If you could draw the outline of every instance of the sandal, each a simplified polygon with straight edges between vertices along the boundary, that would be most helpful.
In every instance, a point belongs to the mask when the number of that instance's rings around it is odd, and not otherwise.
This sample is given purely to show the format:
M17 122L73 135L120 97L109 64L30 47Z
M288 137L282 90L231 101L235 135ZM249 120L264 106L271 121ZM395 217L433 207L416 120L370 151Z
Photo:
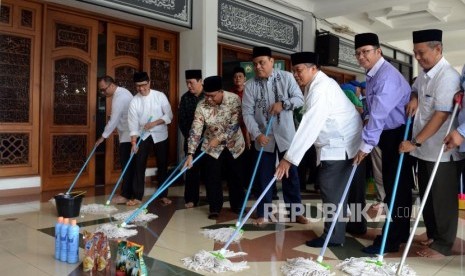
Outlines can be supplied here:
M126 203L127 206L135 206L141 204L141 201L137 199L132 199L134 200L130 200L127 202Z

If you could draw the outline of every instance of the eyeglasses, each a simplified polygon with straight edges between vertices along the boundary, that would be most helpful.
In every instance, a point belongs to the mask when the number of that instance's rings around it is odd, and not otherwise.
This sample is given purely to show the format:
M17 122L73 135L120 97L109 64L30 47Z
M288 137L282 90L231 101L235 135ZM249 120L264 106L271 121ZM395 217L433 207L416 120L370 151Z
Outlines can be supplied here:
M102 93L106 93L106 91L111 85L111 83L107 85L108 86L102 89L100 89L101 94Z
M377 49L378 48L373 48L371 49L365 49L358 52L356 51L354 54L355 57L358 57L362 55L365 56L367 56L369 52Z

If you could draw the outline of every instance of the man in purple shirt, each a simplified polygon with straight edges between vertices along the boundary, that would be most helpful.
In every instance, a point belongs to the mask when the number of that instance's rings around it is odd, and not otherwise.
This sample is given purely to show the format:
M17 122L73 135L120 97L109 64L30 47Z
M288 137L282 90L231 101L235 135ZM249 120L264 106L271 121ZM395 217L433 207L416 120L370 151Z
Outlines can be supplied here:
M387 61L382 56L382 52L377 35L372 33L363 33L355 36L355 55L359 63L366 71L366 94L368 113L364 120L364 127L362 133L362 141L354 162L358 164L368 155L376 145L382 150L382 173L386 196L383 202L387 205L390 203L399 159L399 145L403 139L405 129L406 115L405 108L409 101L411 92L410 85L400 73ZM411 206L412 201L410 176L408 168L408 156L405 156L396 194L394 208L390 210L392 219L386 243L385 252L397 252L401 243L406 241L409 235ZM364 252L370 254L378 254L381 246L381 236L376 236L373 245L363 248Z

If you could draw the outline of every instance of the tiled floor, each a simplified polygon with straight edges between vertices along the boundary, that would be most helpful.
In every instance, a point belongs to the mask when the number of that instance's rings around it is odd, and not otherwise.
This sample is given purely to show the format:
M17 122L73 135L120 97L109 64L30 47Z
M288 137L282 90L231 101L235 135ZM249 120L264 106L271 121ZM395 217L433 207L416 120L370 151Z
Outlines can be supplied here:
M83 272L81 263L73 265L53 260L54 240L53 235L56 212L55 206L47 200L54 194L46 193L37 196L0 198L0 264L2 276L37 275L91 275ZM180 259L191 256L200 250L213 250L220 249L222 245L207 239L200 234L201 228L214 228L223 225L234 225L238 216L229 211L227 201L219 219L215 222L207 218L208 207L203 200L201 206L191 209L185 209L182 197L183 186L175 186L169 192L174 204L163 207L159 201L149 205L149 212L157 214L159 218L137 228L138 235L127 239L144 245L144 258L150 275L203 275L207 273L187 270L182 264ZM248 253L246 257L237 258L232 261L246 260L250 268L240 272L227 272L222 275L281 275L280 267L289 258L301 257L316 258L321 250L305 246L305 241L322 234L322 222L315 222L307 225L301 225L293 223L282 223L270 224L262 228L256 227L249 223L244 226L244 235L240 243L231 245L229 249ZM459 227L453 255L440 260L434 260L417 257L414 252L421 247L414 241L406 263L416 271L418 275L465 275L464 259L465 215L461 211L459 222ZM360 251L362 247L371 243L374 236L380 232L381 223L371 223L368 233L362 236L352 236L348 234L344 248L329 248L324 255L324 261L332 266L331 271L338 275L345 275L334 267L347 257L361 257L366 255ZM112 221L108 215L81 215L78 220L82 230L94 231L98 225ZM88 192L82 204L97 203L104 203L108 197L108 193L92 189ZM303 198L306 203L320 202L318 195L311 193L304 193ZM389 253L385 257L385 262L400 262L401 253ZM425 228L420 224L415 241L424 237ZM128 210L129 206L117 205L120 211ZM147 188L146 194L151 195L155 189ZM115 252L116 242L112 242L112 251ZM82 247L80 252L81 262L83 252ZM105 273L96 273L92 275L105 275ZM249 207L254 202L250 200Z

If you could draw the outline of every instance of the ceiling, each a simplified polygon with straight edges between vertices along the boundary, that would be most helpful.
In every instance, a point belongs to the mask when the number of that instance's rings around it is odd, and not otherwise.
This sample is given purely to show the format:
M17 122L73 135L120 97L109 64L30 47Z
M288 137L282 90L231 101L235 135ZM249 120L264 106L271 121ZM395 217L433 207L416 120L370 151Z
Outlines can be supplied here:
M322 22L325 20L333 24L333 33L341 32L352 37L357 33L368 32L373 32L378 34L381 43L391 45L402 49L411 52L412 48L412 31L424 29L436 28L443 30L444 55L451 64L459 70L465 63L465 0L288 0L282 1L311 13Z

